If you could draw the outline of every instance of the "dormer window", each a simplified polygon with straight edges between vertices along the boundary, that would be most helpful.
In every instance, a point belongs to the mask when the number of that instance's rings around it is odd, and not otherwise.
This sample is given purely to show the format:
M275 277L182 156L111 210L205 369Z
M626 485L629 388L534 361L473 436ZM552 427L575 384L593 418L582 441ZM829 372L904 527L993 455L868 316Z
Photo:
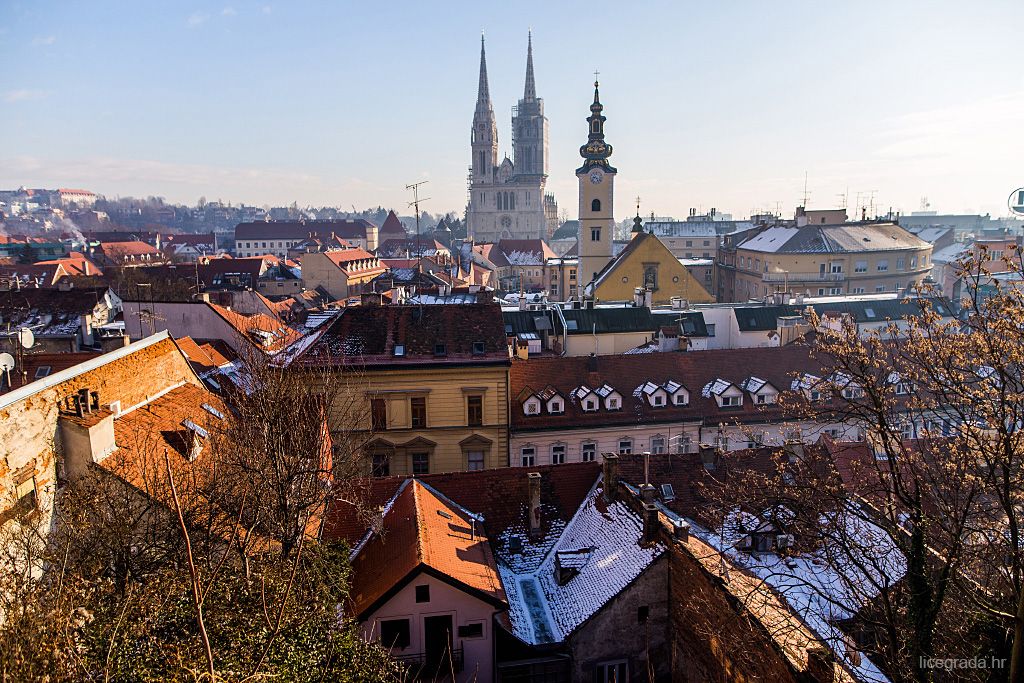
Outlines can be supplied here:
M660 407L665 405L665 398L662 394L657 394L652 397L652 402L655 407Z
M619 398L614 396L607 399L607 408L610 410L618 410L621 406Z
M560 414L564 412L564 404L561 398L554 398L549 401L548 406L548 412L552 414Z
M720 397L721 403L719 404L723 407L738 407L742 405L742 396L724 396L724 395Z
M597 410L597 404L595 399L589 398L584 403L584 411L589 412Z
M896 383L896 395L908 395L912 393L912 386L910 382L903 381Z
M406 353L406 349L405 345L398 344L394 346L393 353L395 357L404 357Z
M673 396L675 406L684 406L688 405L688 394L683 391L679 391Z
M539 399L531 396L524 404L524 411L526 415L536 415L540 414L540 403Z

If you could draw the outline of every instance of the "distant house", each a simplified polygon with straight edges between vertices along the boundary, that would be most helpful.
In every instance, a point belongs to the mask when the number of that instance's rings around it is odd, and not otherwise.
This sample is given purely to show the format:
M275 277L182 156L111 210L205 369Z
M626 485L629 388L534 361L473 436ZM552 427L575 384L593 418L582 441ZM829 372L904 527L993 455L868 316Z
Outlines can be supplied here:
M382 244L389 240L404 240L409 236L403 224L393 210L389 210L388 214L383 224L381 225L379 233L379 242Z
M121 242L103 242L89 255L98 259L102 266L136 266L151 265L165 261L165 256L155 247L140 240Z
M358 295L364 290L364 286L385 271L378 258L364 249L357 247L355 248L303 254L300 259L303 283L306 289L322 289L338 300Z
M638 290L645 292L647 304L667 304L675 297L694 303L706 303L714 301L714 296L705 289L705 283L697 280L688 269L656 236L647 232L641 227L634 229L633 237L626 247L605 266L587 288L587 296L599 301L629 301Z
M33 332L36 352L76 352L82 350L100 350L103 345L103 338L96 328L111 322L121 312L122 300L108 287L73 289L63 291L53 288L24 289L0 292L0 318L5 326L0 331L0 349L11 351L18 347L17 335L19 329L26 328Z
M315 237L322 239L340 238L354 246L371 251L377 248L379 241L379 228L365 219L338 219L340 220L258 221L238 224L235 229L234 244L234 252L237 257L256 256L270 253L285 259L288 255L288 250L308 238Z

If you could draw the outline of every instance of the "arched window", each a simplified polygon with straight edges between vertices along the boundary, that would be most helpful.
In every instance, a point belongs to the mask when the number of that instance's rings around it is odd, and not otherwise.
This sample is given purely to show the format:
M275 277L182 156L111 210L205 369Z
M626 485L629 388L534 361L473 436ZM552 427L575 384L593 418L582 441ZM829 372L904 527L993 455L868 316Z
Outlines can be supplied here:
M592 133L596 133L600 132L600 123L598 120L594 120L592 124Z
M510 204L509 209L511 210L515 210L515 193L513 192L511 193L510 194Z
M601 212L601 203L600 199L592 199L591 208L592 212Z

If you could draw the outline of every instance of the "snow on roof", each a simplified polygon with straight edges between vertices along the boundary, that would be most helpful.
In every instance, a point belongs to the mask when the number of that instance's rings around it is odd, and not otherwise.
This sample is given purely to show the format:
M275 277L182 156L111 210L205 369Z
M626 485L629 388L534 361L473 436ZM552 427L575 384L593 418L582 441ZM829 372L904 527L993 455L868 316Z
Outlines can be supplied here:
M719 378L717 378L704 386L702 390L702 396L708 398L721 395L733 384L727 380Z
M766 230L749 240L739 245L741 248L763 252L775 252L781 248L793 237L799 233L799 228L777 227L773 227Z
M809 373L801 373L798 378L794 379L791 386L792 390L809 390L813 389L821 382L821 378Z
M560 642L625 588L653 563L665 550L660 544L645 549L639 545L642 534L642 522L624 503L616 502L606 506L596 483L575 515L558 535L551 534L538 544L545 554L537 566L527 571L499 560L498 568L509 604L509 615L514 635L528 644ZM579 572L559 586L555 564L556 558L562 566ZM524 553L532 544L523 533Z
M742 390L752 393L756 393L770 383L765 380L755 376L750 376L741 382L739 386Z
M679 389L683 388L681 384L673 380L666 380L662 386L669 394L675 394Z
M504 254L510 265L522 266L529 265L543 265L544 261L544 255L539 252L513 250Z
M751 573L768 584L815 633L824 642L834 651L837 658L858 680L874 683L881 683L889 680L871 660L862 655L856 661L848 652L848 637L833 623L853 616L873 585L898 582L906 572L906 560L884 533L852 512L843 516L839 523L845 525L847 536L861 540L854 552L859 556L853 557L841 550L823 548L810 553L782 557L774 553L750 553L737 550L736 546L750 520L735 520L719 532L712 532L690 519L691 532L701 540L719 551L726 561Z
M603 384L601 387L595 390L602 398L606 398L610 395L616 393L616 390L608 384Z
M641 394L649 396L653 394L661 388L660 386L652 382L648 381L634 389L633 396L638 398Z

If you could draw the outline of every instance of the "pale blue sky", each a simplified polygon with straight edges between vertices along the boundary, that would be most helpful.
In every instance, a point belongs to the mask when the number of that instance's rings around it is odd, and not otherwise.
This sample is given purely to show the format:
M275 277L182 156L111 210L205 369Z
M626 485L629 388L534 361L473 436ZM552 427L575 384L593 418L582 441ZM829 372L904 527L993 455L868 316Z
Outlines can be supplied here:
M428 179L426 210L463 210L469 134L476 92L480 30L486 31L491 88L503 151L510 151L510 110L522 93L527 29L533 27L537 86L550 120L550 188L571 217L577 212L576 177L595 67L600 70L608 136L619 171L616 216L632 215L634 196L641 195L643 214L685 216L689 206L746 215L756 209L792 209L801 197L806 170L812 207L837 206L847 190L851 207L860 193L875 190L878 209L917 210L924 195L939 212L986 211L1003 216L1009 191L1024 184L1024 1L969 2L607 2L475 3L437 2L58 2L0 2L0 186L80 186L110 195L158 195L192 203L201 195L235 202L405 206L407 183Z

